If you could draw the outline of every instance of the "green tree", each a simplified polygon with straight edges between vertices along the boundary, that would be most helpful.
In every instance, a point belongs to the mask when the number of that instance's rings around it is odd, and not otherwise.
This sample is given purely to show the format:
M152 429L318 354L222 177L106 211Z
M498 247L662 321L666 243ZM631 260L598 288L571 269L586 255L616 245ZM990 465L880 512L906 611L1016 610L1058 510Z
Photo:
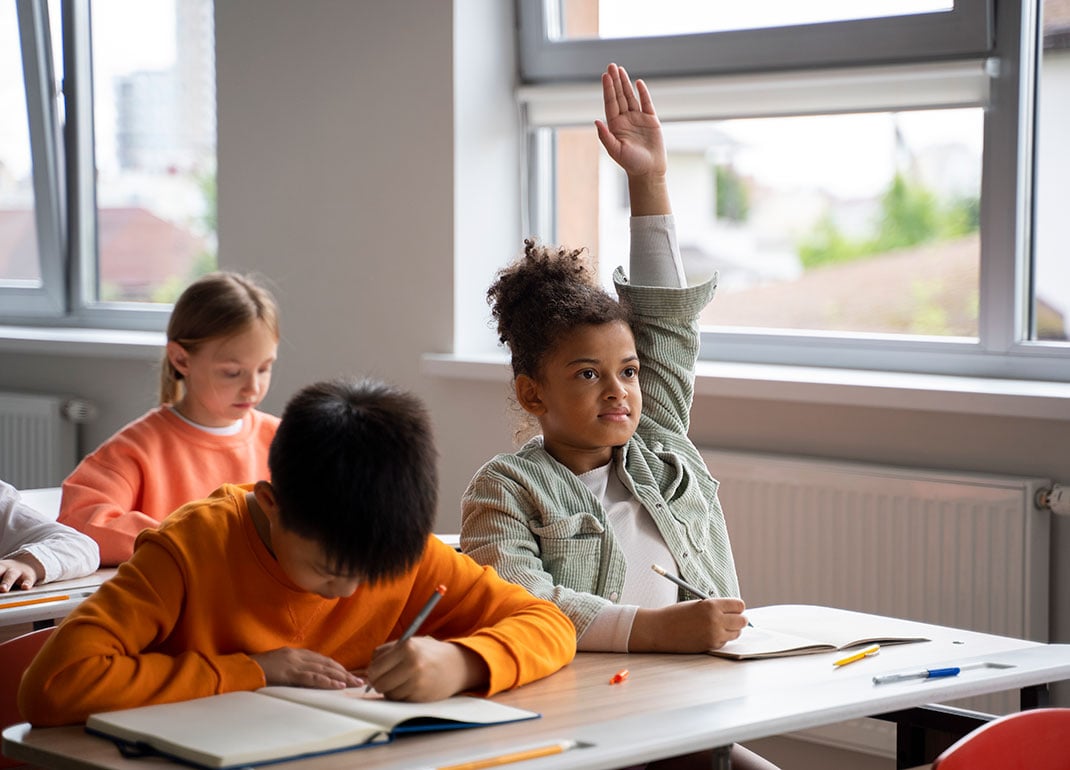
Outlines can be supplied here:
M940 211L936 196L923 186L906 179L901 173L897 173L881 200L881 217L872 253L878 253L911 246L934 239L939 230Z
M716 218L739 223L747 220L750 208L749 193L743 179L731 165L716 165L715 170L715 178Z
M880 212L872 236L852 239L845 236L827 211L799 241L797 248L804 269L842 262L943 239L956 238L978 230L979 224L979 200L974 196L944 202L922 184L897 173L880 200Z

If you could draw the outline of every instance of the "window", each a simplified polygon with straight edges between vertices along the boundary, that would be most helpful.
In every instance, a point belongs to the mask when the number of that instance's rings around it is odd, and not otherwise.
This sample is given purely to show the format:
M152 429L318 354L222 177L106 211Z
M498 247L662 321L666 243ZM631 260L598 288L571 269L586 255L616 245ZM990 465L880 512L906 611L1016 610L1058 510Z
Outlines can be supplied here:
M622 2L548 2L520 3L521 89L528 139L527 230L548 241L590 246L605 280L627 252L627 203L622 174L603 154L589 122L602 109L597 74L612 60L649 81L665 129L673 203L685 264L693 281L718 270L718 296L703 315L703 355L710 359L1035 379L1066 379L1070 374L1070 280L1058 213L1067 207L1066 79L1069 20L1049 17L1040 25L1029 1L992 6L982 0L805 4L806 19L797 3L736 4L761 8L759 21L715 3L708 14L673 14L674 1L622 11ZM1036 47L1018 42L1022 28L1038 30ZM1036 195L1031 120L1037 115ZM1034 114L1031 80L1039 77L1039 107ZM1032 63L1043 50L1039 71Z
M1042 6L1040 53L1036 123L1036 232L1034 245L1032 334L1039 340L1066 340L1070 334L1070 251L1067 246L1067 226L1065 214L1070 203L1070 147L1066 128L1070 123L1070 3L1047 1Z
M161 329L173 300L189 281L216 266L214 37L212 0L19 0L0 9L0 186L0 313L4 322Z

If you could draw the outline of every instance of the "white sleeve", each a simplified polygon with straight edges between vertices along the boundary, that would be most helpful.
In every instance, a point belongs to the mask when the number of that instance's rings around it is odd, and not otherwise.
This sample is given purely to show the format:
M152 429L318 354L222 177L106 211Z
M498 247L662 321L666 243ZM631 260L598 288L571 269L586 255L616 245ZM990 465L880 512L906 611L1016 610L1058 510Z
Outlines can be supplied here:
M6 559L21 554L30 554L40 562L44 569L44 577L41 583L83 576L94 572L99 566L99 548L92 538L67 526L49 520L22 502L20 495L12 486L0 480L0 559Z
M577 650L582 651L628 652L628 644L632 627L639 606L613 604L603 608L577 640Z
M637 286L683 288L688 285L677 240L674 218L671 214L631 217L630 224L631 237L629 279L630 283Z

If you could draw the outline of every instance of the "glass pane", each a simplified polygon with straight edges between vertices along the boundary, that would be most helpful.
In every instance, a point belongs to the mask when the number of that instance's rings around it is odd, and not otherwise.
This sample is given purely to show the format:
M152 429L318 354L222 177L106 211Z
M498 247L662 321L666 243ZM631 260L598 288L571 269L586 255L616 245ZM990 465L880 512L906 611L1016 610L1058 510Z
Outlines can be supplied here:
M1043 7L1043 44L1038 82L1038 101L1036 149L1036 215L1033 314L1034 337L1041 340L1067 340L1070 336L1070 251L1068 247L1066 212L1070 210L1070 145L1066 126L1070 125L1070 3L1046 0Z
M35 206L26 94L15 2L0 2L0 285L19 286L39 286L41 277L39 245L35 219Z
M719 271L718 296L701 319L704 325L838 332L974 337L978 334L980 241L978 225L983 117L981 109L965 109L666 124L671 194L685 268L691 283ZM569 245L590 245L607 282L614 266L628 262L628 208L625 178L603 154L592 129L558 130L558 239ZM560 147L582 143L601 160L598 185L577 160L575 147L565 156ZM582 211L597 188L599 229L595 240L581 218L565 212L570 206Z
M215 190L215 101L213 0L94 0L92 7L95 142L97 177L99 276L98 297L100 301L171 302L191 279L216 267Z
M548 25L548 29L561 29L558 39L648 37L763 28L950 11L954 5L953 0L817 0L810 2L795 0L751 0L747 2L697 2L693 0L660 0L654 3L649 0L560 0L559 23ZM545 0L552 6L555 0Z

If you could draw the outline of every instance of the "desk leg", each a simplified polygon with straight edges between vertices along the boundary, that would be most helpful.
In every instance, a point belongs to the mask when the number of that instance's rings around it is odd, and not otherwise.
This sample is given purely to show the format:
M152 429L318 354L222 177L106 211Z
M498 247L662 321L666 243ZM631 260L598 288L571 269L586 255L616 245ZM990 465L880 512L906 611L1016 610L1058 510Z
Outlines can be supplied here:
M909 768L931 762L937 755L959 738L990 720L991 715L940 705L929 705L878 715L874 718L896 723L896 769Z
M712 770L730 770L731 766L731 755L732 745L727 746L720 746L713 749L712 764Z
M1020 692L1020 706L1021 710L1029 710L1037 708L1045 708L1050 706L1050 692L1047 684L1042 684L1022 688Z

